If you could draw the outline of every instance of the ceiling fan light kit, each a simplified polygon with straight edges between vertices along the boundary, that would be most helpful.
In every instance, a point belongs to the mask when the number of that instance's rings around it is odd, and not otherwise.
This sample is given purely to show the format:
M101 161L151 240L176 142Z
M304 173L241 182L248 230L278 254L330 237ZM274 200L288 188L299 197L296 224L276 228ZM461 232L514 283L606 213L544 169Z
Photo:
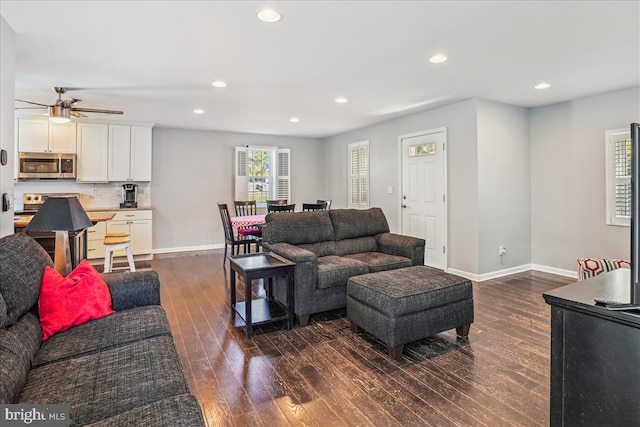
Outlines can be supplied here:
M49 112L49 121L56 123L68 123L70 120L70 108L66 108L62 106L58 105L48 106Z

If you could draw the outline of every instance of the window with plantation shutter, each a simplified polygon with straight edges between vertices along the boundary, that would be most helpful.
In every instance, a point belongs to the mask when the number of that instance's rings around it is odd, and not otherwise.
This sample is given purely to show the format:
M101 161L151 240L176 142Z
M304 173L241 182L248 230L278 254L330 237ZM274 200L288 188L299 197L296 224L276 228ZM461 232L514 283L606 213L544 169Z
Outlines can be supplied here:
M266 199L290 199L290 149L283 149L275 147L262 147L247 146L235 148L235 201L248 201L255 200L259 206L266 206Z
M369 158L368 160L369 144L368 140L363 142L353 143L348 145L348 162L349 166L348 189L348 204L349 208L365 208L369 206Z
M616 225L629 226L631 214L631 138L629 129L616 130L606 131L605 135L606 151L606 221L607 225Z

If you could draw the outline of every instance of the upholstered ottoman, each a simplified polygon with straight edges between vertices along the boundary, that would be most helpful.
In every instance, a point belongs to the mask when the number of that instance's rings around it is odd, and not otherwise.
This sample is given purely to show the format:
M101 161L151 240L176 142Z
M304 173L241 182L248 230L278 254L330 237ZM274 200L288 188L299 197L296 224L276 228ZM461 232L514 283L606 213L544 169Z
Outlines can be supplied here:
M459 337L468 337L470 325L474 320L472 283L467 279L447 273L437 269L421 265L351 277L347 284L347 316L350 321L352 331L357 332L361 328L377 337L386 344L389 356L395 359L400 359L404 344L424 338L455 327Z

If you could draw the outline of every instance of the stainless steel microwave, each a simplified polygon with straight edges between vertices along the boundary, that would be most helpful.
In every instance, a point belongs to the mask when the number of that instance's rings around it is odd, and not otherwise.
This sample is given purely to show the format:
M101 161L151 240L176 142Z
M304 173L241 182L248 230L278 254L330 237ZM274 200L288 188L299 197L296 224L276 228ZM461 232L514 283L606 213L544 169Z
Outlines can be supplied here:
M19 155L19 170L18 179L39 178L57 179L68 178L76 178L76 154L56 153L31 153L21 152Z

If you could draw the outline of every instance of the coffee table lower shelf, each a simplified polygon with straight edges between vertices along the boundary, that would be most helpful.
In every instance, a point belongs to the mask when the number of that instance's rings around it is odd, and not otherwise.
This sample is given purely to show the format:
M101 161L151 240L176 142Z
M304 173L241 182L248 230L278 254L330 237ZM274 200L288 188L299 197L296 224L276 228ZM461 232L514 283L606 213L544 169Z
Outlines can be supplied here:
M257 299L253 299L251 303L251 312L252 324L253 326L288 319L286 309L282 305L275 301L270 301L264 298ZM242 301L243 302L237 302L234 308L235 312L246 322L246 302Z

